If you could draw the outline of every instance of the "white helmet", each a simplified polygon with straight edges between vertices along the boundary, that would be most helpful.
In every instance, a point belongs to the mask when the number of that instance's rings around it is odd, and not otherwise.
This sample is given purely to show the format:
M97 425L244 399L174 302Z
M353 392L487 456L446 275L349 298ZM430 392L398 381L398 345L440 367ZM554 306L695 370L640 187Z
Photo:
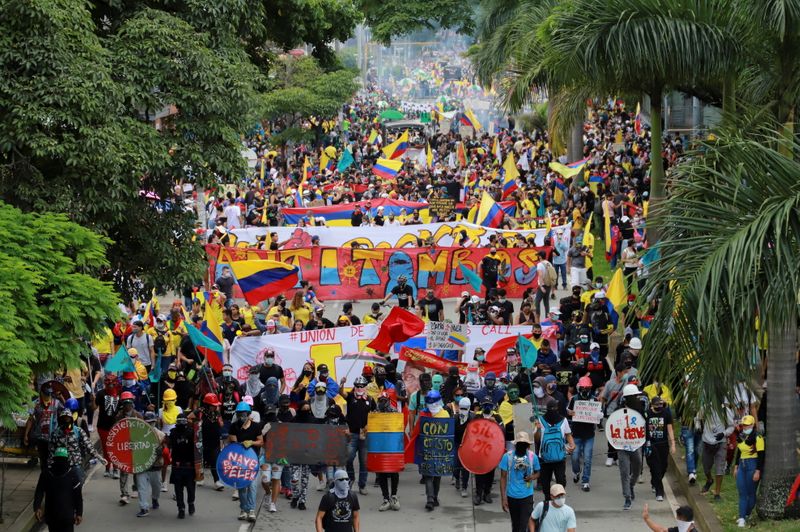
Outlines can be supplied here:
M630 340L629 347L630 349L641 350L642 348L642 341L638 338L633 338Z
M623 393L623 397L626 397L638 395L641 393L638 387L634 384L628 384L623 387L622 391Z

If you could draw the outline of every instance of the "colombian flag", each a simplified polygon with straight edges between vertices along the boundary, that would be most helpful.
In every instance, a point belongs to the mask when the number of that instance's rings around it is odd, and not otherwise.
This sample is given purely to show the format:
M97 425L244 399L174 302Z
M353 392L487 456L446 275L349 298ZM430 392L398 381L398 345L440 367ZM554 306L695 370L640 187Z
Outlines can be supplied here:
M286 292L297 284L299 279L299 268L282 262L267 260L247 260L243 261L235 261L228 263L232 270L247 302L252 305L256 305L269 298Z
M368 417L367 432L367 467L370 472L401 472L404 468L404 415L400 412L383 413L379 412L371 412Z
M499 227L504 217L504 212L501 208L491 197L488 193L484 192L483 193L476 220L476 224L488 227Z
M367 140L368 144L372 145L376 144L378 139L378 135L377 130L373 129L371 129L371 131Z
M518 189L517 179L520 175L516 167L513 154L509 153L503 165L503 174L504 172L502 199L506 198L511 194Z
M394 180L404 163L400 160L396 160L381 158L375 164L372 168L372 172L377 176L387 180Z
M409 137L408 130L405 130L400 137L382 150L385 155L388 159L399 159L407 151L409 143Z
M222 347L223 339L221 327L214 311L209 307L209 303L206 303L206 310L204 314L207 319L201 323L200 332L214 342ZM196 349L205 356L210 367L217 373L221 372L223 364L222 351L215 348L210 348L195 344Z
M477 118L469 107L466 107L464 112L461 116L460 121L461 125L471 127L477 131L479 131L482 127L480 123Z
M468 340L465 336L455 331L451 331L448 337L448 341L462 348L464 348Z

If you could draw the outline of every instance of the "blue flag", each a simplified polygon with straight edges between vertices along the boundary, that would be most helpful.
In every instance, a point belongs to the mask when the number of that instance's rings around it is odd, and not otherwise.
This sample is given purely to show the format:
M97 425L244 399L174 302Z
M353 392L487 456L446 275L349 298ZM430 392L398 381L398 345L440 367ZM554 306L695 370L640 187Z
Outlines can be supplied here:
M344 149L336 168L339 173L343 172L350 166L354 163L354 159L350 151L347 147L346 149Z
M195 347L204 347L217 352L222 353L223 349L222 345L208 337L201 332L194 326L187 323L186 328L190 338Z
M482 287L482 281L480 277L475 273L467 268L463 264L459 264L459 267L464 277L470 285L476 292L480 292Z
M518 335L517 343L517 347L520 354L521 360L523 367L528 368L533 367L538 356L538 350L534 344L527 338L521 335Z
M107 360L104 368L106 372L112 373L133 372L137 371L131 359L125 346L122 344L116 354L111 358Z

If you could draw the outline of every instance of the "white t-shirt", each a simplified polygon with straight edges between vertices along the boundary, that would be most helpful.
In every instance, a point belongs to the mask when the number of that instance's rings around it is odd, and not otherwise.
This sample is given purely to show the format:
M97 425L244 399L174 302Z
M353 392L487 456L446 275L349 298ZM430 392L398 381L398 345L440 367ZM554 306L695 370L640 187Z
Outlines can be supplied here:
M546 260L541 260L537 263L536 270L537 268L537 273L539 286L545 286L547 282L547 275Z
M223 216L227 218L226 225L228 229L231 229L240 227L239 219L241 215L241 211L236 204L226 206L223 212Z
M561 507L557 507L550 503L548 511L543 520L538 532L565 532L570 528L576 528L576 517L573 509L565 504ZM541 514L543 509L543 502L539 502L535 507L531 515L534 520L538 518Z

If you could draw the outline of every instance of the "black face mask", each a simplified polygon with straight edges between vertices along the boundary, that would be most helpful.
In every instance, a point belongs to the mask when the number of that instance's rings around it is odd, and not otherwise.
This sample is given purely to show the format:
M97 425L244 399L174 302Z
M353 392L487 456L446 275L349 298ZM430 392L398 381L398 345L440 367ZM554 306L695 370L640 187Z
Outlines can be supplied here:
M532 336L537 339L539 339L542 335L542 333L540 332L538 333L532 333Z
M69 462L67 458L58 457L53 459L53 461L51 469L53 474L59 476L66 474L70 470L70 466Z
M385 384L386 378L387 377L381 376L377 376L375 377L375 381L378 385L382 386Z
M522 442L520 442L515 444L515 454L520 457L525 456L526 453L529 448L529 444Z

